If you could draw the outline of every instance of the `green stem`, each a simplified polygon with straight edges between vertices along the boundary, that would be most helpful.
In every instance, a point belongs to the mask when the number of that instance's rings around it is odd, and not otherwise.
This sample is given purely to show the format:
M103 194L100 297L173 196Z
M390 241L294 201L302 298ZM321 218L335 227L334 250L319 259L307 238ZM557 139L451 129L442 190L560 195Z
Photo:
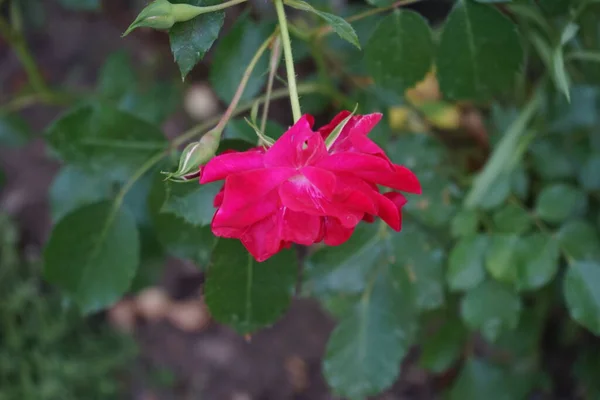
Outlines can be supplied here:
M175 12L174 13L177 21L181 22L182 21L190 20L202 14L218 11L225 9L230 7L248 1L246 0L230 0L230 1L212 6L194 6L186 4L176 4Z
M291 42L288 29L288 25L283 4L283 0L274 0L274 2L278 18L279 25L281 32L281 36L284 55L287 74L291 105L294 122L297 122L301 117L301 111L296 81L296 77L294 68L294 64L291 46Z
M35 92L41 94L39 95L47 96L50 92L34 59L28 49L25 41L22 35L14 31L4 19L0 17L0 35L4 37L8 44L12 47L24 68L28 77L28 79Z
M262 113L260 130L262 134L265 134L266 125L267 121L269 108L270 104L270 98L272 93L274 78L280 62L281 56L281 42L278 36L273 43L272 52L269 64L269 73L266 92L266 101L263 107Z
M221 117L215 117L202 124L196 126L183 133L172 141L172 147L177 147L193 139L197 136L208 130L212 126L218 123ZM249 101L240 106L232 113L231 117L235 117L251 110L255 103L262 104L267 101L267 96L265 95ZM316 84L311 83L297 85L298 93L304 94L317 93L328 94L327 90ZM282 88L273 91L271 94L270 99L272 101L284 98L290 95L289 88Z
M232 114L235 110L241 98L252 73L256 65L273 40L274 35L278 32L275 32L265 40L256 52L247 67L232 100L215 129L217 131L222 132L230 118Z

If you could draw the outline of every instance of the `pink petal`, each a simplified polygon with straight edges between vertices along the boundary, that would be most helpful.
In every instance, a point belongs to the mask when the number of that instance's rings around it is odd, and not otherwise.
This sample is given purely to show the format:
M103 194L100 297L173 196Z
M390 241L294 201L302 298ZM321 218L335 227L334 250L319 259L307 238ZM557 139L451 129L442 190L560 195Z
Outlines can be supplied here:
M254 201L237 202L232 206L224 203L216 212L212 222L212 226L213 230L217 228L243 228L253 224L277 212L280 204L279 198L277 194L277 190L273 190L268 195L260 197ZM225 199L228 199L226 194Z
M243 227L256 222L277 211L280 204L276 189L282 182L292 176L296 172L288 168L274 168L253 170L228 176L225 181L223 199L213 221L213 226L222 227Z
M335 218L327 217L329 218L325 218L324 226L325 231L324 240L325 244L331 246L337 246L342 244L348 240L351 236L355 228L350 228L344 227L340 221Z
M405 167L388 163L384 159L371 155L356 153L347 152L334 154L327 158L320 161L316 166L325 169L336 172L348 172L373 183L386 186L397 190L419 194L421 193L421 189L418 179L410 170Z
M349 115L351 114L350 111L344 110L339 113L327 124L321 127L318 131L322 136L325 140L335 128L337 126Z
M263 158L265 154L252 150L244 152L234 152L220 155L213 158L202 168L201 172L200 183L202 184L224 179L229 175L255 169L264 168Z
M331 172L323 169L307 166L308 167L303 167L300 171L303 176L328 199L332 199L336 184L336 179L335 175Z
M213 201L213 207L217 208L221 206L223 201L224 195L224 185L219 192L216 195Z
M382 118L382 114L378 113L372 113L374 114L360 115L353 116L346 124L340 135L333 144L330 149L330 153L349 152L356 152L377 155L386 159L385 153L380 147L367 137L368 133L373 129ZM339 114L327 125L319 130L324 138L328 137L332 130L347 117L351 113L344 111Z
M407 200L405 196L400 193L396 192L386 192L388 193L384 193L384 196L388 198L392 201L393 201L399 211L407 202Z
M280 251L286 244L282 241L277 228L278 216L274 214L250 226L240 238L242 243L254 258L259 262L264 261Z
M391 199L384 195L378 194L379 202L379 209L377 215L393 229L399 232L400 228L400 210L398 206Z
M271 192L283 182L293 176L297 172L289 168L271 168L269 169L261 169L253 170L228 176L225 182L224 191L224 198L221 207L236 208L242 207L246 204L256 202Z
M281 228L280 226L281 236L283 240L303 245L310 245L316 242L319 237L321 222L321 218L303 213L297 212L284 207L282 209Z
M312 131L313 118L309 115L305 115L268 149L265 155L265 165L268 167L286 167L299 168L306 165L310 165L327 156L327 151L323 139L319 134Z
M343 225L347 227L354 227L362 218L363 212L353 210L348 208L348 203L331 202L313 185L306 179L303 181L300 180L284 182L279 189L279 194L283 205L294 211L306 213L310 215L321 216L334 216L341 220Z

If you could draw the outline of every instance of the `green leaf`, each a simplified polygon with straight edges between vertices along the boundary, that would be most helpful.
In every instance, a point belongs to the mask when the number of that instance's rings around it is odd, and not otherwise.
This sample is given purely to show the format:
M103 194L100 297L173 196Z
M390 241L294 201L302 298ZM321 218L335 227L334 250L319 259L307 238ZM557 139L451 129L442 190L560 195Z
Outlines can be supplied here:
M467 339L465 330L460 320L456 319L451 319L445 323L430 336L425 339L422 344L419 365L427 370L436 374L440 374L447 370L459 359L463 347Z
M124 50L111 54L103 66L99 74L99 78L97 86L97 90L102 97L109 100L119 100L129 91L136 89L138 80L133 69L129 55Z
M83 312L88 313L100 310L116 302L129 287L139 265L140 247L138 232L134 218L126 209L113 210L113 202L105 201L82 207L65 216L54 228L44 252L44 275L48 281L60 287L75 301Z
M418 177L421 184L423 193L420 195L407 195L408 203L404 206L403 210L420 222L431 227L439 227L447 225L454 214L455 214L457 206L454 200L458 193L458 187L452 181L440 174L431 170L419 172Z
M28 124L23 118L16 114L0 114L0 146L13 147L20 147L27 144L32 135L31 129Z
M323 367L323 373L328 383L336 394L351 399L363 399L371 395L377 394L392 385L399 373L401 361L411 346L416 330L415 320L407 307L402 301L400 294L391 281L380 275L376 275L374 282L370 282L352 313L342 319L332 333L328 342Z
M553 279L558 272L560 252L558 243L553 237L546 234L535 233L520 239L521 244L518 249L518 277L516 281L516 288L519 290L535 290L545 285Z
M313 13L321 18L343 39L354 45L359 49L361 48L358 37L352 26L345 20L343 18L336 15L321 11L316 9L305 1L297 0L290 0L285 3L297 9Z
M416 309L423 311L435 309L443 305L445 300L444 287L444 274L443 270L445 255L444 249L433 240L430 235L413 224L404 224L401 233L389 239L394 250L392 261L396 264L391 273L395 273L401 288L405 295L410 297Z
M600 336L600 292L598 289L600 286L600 263L588 261L582 261L571 264L564 279L564 294L568 310L572 318L595 334Z
M456 214L452 220L451 225L451 231L453 237L458 238L465 236L469 236L475 234L477 231L479 223L479 219L476 211L473 210L463 209Z
M267 38L271 32L268 25L257 25L247 16L242 16L231 29L220 41L215 51L211 66L209 79L213 89L220 99L228 104L234 96L240 81L247 67L256 51ZM263 54L251 75L247 85L241 98L242 101L252 99L265 84L267 76L265 72L268 68L268 57Z
M539 3L540 8L547 14L552 15L550 16L555 16L566 13L568 11L571 1L572 0L545 0Z
M101 0L59 0L59 3L64 7L76 11L95 11L100 10L101 6Z
M187 222L182 218L170 213L166 213L161 211L167 197L166 188L162 178L159 174L155 174L155 178L151 188L148 201L148 205L151 221L158 240L165 248L167 252L177 257L191 260L200 266L206 266L210 259L213 247L215 242L215 238L211 231L210 226L198 227Z
M486 281L477 287L468 291L462 300L460 312L463 320L470 329L480 331L484 338L491 342L495 342L498 337L504 332L514 330L518 323L521 310L521 301L518 295L500 283L492 281Z
M530 148L530 153L533 167L536 173L546 180L569 178L575 175L575 167L571 161L567 153L563 151L563 145L554 139L548 138L535 141Z
M449 400L479 400L483 399L492 400L513 400L517 398L514 393L514 387L506 371L497 366L476 358L470 358L463 367L451 390Z
M417 133L413 134L406 133L397 138L394 142L387 146L386 151L388 151L390 159L395 163L405 166L420 175L419 171L426 171L432 169L447 169L448 165L442 165L446 158L446 149L434 138L430 135ZM383 122L378 125L383 125Z
M561 247L568 256L576 260L600 260L600 237L598 232L592 224L586 221L580 220L572 220L563 225L558 232L557 236Z
M587 209L587 196L582 190L572 185L561 183L546 185L536 199L535 213L543 220L553 223L558 223L563 221L574 215L580 215Z
M479 207L483 210L491 210L497 208L505 202L509 196L511 191L511 173L508 171L503 171L497 176L493 185L481 197L479 201Z
M165 256L164 249L158 241L154 233L148 229L142 229L140 232L141 245L140 258L141 256L140 266L131 284L130 291L135 293L149 287L155 286L160 279L165 267Z
M158 152L166 149L168 144L167 140L158 128L129 114L122 112L102 103L98 103L75 108L62 116L49 127L46 136L49 143L64 161L83 167L92 171L108 171L114 176L127 176L149 158Z
M188 21L177 23L169 30L169 34L171 50L181 73L182 79L184 79L197 63L202 60L217 38L223 24L225 15L224 12L213 12L202 14ZM210 6L220 3L216 0L175 0L171 3L189 4L195 6Z
M197 226L204 226L210 224L215 213L213 202L214 198L223 186L222 182L216 182L209 184L200 185L196 180L188 183L165 182L166 186L167 196L160 212L171 213L182 218L188 223Z
M454 247L450 253L447 273L446 277L449 289L453 291L464 291L472 289L479 285L485 278L484 257L489 245L488 236L482 235L475 235L462 238Z
M512 87L516 76L520 72L523 59L523 52L516 26L500 12L489 5L479 4L470 0L458 0L448 17L442 32L437 55L437 74L442 92L447 98L457 100L485 100L500 92Z
M519 199L524 200L528 198L529 189L530 183L530 178L528 174L522 166L519 166L513 171L511 179L511 183L512 193Z
M239 333L249 333L272 324L283 314L290 304L295 282L297 275L297 261L295 252L290 250L281 251L264 262L258 263L248 252L239 240L219 239L214 250L204 289L205 299L213 318L232 327Z
M378 229L376 224L369 225L363 224L357 227L350 239L341 246L326 247L316 252L307 258L305 270L305 289L313 295L319 296L331 293L340 293L355 294L363 291L367 277L376 263L387 254L382 239L378 234Z
M425 20L418 14L412 11L395 10L392 14L384 18L379 24L365 47L365 56L367 69L377 84L382 87L393 90L397 93L402 95L405 90L413 86L424 78L431 68L433 51L433 44L429 28Z
M398 235L378 224L360 224L348 242L336 247L324 247L308 257L305 272L306 282L304 286L306 292L319 298L328 305L335 303L334 312L343 319L332 335L325 362L325 374L329 383L338 394L352 398L361 398L378 392L391 384L397 375L399 362L407 347L398 341L399 337L413 331L413 313L417 310L428 310L439 307L444 301L443 278L443 248L432 241L431 237L415 225L405 222L402 230ZM394 344L397 353L382 354L389 346L388 342ZM366 333L362 336L356 334L356 329ZM383 349L377 346L382 342L386 343Z
M491 242L485 257L485 266L488 272L497 280L502 282L513 283L517 277L517 251L515 251L520 244L521 239L518 235L512 234L493 234L491 237Z
M92 204L100 201L109 199L113 193L113 183L102 174L92 174L74 165L66 165L58 172L53 181L49 191L50 211L52 219L55 223L72 211L84 205Z
M600 173L597 172L600 171L600 153L594 153L588 157L579 173L579 181L583 188L590 191L596 190L600 190Z
M474 0L480 3L507 3L512 2L512 0Z
M541 103L541 92L537 92L529 102L520 114L510 125L495 148L493 153L483 169L475 179L471 189L466 196L464 202L466 208L474 208L481 205L486 196L495 191L496 181L505 179L504 175L510 176L512 166L518 165L525 149L519 145L526 132L529 123L538 110Z
M182 94L181 87L172 83L160 82L156 82L151 87L146 90L131 90L124 94L118 104L118 109L129 113L147 122L158 125L164 123L168 116L174 113L181 102Z
M518 205L510 203L506 205L494 213L493 220L495 228L495 232L504 233L520 234L528 231L532 225L532 221L527 211Z

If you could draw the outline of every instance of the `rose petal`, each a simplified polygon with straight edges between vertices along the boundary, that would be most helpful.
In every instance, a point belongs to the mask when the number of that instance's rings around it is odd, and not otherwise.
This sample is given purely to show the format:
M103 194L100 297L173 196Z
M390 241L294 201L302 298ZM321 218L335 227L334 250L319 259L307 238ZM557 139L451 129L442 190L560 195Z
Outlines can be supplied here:
M332 199L336 186L336 179L335 175L331 172L323 169L307 166L308 167L303 167L300 171L303 176L328 199Z
M282 184L279 189L279 194L283 205L294 211L306 213L310 215L321 216L334 216L341 220L342 224L347 227L354 227L362 218L363 212L352 210L347 206L353 203L346 203L332 202L326 198L319 190L306 179L303 180L287 181Z
M383 185L398 190L411 193L420 194L421 190L420 184L414 173L405 167L389 163L378 157L371 155L347 152L334 154L318 162L315 166L335 172L349 172L361 178L376 184Z
M310 165L327 156L327 151L322 138L319 134L312 131L313 120L311 116L305 115L268 149L265 155L265 166L270 167L286 167L299 168L306 165Z
M286 207L282 207L282 214L280 231L282 239L286 241L292 242L303 245L310 245L316 242L319 237L321 222L321 218L320 217L294 211Z
M342 223L336 218L326 217L324 223L324 227L325 231L324 240L325 244L331 246L337 246L342 244L348 240L351 236L355 228L350 228L344 227Z
M263 159L265 155L257 151L251 151L229 153L220 155L213 158L201 169L200 183L202 184L224 179L231 174L239 173L264 167Z
M254 258L259 262L264 261L281 250L285 244L281 239L277 227L277 215L274 214L254 224L246 230L240 239L242 243Z

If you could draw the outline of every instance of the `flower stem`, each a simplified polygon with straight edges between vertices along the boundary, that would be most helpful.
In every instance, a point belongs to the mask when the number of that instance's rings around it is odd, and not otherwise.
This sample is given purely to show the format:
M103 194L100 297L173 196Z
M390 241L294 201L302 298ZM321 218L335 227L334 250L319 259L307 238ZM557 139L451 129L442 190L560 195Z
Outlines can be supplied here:
M219 4L211 6L194 6L186 4L176 4L177 8L175 9L175 13L183 19L178 19L179 22L192 19L202 14L218 11L222 10L244 2L248 0L231 0L226 2Z
M262 134L265 134L266 125L267 121L269 108L270 104L270 99L273 87L274 78L280 62L281 54L281 41L279 37L276 37L273 43L271 56L269 64L269 74L267 83L266 94L266 100L262 112L261 123L260 130Z
M272 42L274 37L277 32L275 32L266 39L256 52L246 69L231 102L214 130L219 131L219 135L223 130L237 106L245 89L251 75L256 65L264 53Z
M294 64L291 46L291 42L288 29L288 25L283 4L283 0L274 0L275 7L277 13L280 30L287 74L291 105L294 122L297 122L301 117L301 111L296 81L296 77L294 68Z
M50 90L47 86L38 67L27 46L25 40L21 34L14 31L4 19L0 17L0 34L13 49L21 63L27 74L29 82L36 93L37 93L43 97L50 97Z

